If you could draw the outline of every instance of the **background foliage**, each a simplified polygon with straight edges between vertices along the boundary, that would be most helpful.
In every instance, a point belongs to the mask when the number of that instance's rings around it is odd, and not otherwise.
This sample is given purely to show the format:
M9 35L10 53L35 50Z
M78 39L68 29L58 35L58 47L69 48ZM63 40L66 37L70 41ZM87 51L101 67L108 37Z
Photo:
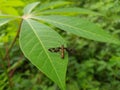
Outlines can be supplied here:
M69 55L69 61L67 75L67 90L119 90L120 86L120 55L120 48L118 45L102 43L78 37L72 34L60 31L59 29L56 29L66 40L69 47L71 47L76 50L76 53L72 54ZM57 89L57 85L56 85L31 64L23 55L19 47L19 43L17 41L14 47L10 53L10 62L4 61L2 59L7 49L15 35L19 24L17 20L16 21L16 22L11 23L1 27L0 30L0 90L4 90L8 89L9 90L11 86L13 90L22 90L20 89L29 90L53 90ZM116 37L120 38L120 1L118 0L74 0L75 4L72 6L77 6L79 7L88 9L93 10L100 13L100 14L104 15L104 17L100 16L95 16L90 14L88 15L80 15L80 17L84 17L95 23L109 32L110 32ZM3 3L4 0L1 0L0 3L3 6L0 6L0 11L10 14L12 10L12 14L17 15L22 13L22 9L26 4L39 0L13 0L18 4L11 4L14 2L7 2L7 4ZM6 73L5 68L8 67L10 71L10 75L9 77ZM41 0L41 3L48 3L54 0ZM9 7L10 11L5 9ZM69 1L71 0L67 0L65 1ZM8 83L11 82L11 84Z

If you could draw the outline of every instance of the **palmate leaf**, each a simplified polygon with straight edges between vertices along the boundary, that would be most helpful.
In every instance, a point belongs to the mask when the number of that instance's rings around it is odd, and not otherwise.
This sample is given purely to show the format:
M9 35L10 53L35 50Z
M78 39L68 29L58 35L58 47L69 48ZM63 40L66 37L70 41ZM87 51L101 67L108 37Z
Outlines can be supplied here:
M49 27L36 21L29 19L27 19L23 21L21 30L20 34L19 43L20 41L20 46L24 54L31 62L33 64L41 71L56 83L57 83L59 87L63 90L65 90L65 80L66 70L68 61L68 57L66 52L65 57L66 58L62 59L59 53L52 53L48 51L48 49L53 47L57 47L61 46L60 42L65 45L65 43L61 36Z
M108 33L96 25L91 22L90 22L85 19L83 19L76 17L61 16L57 15L53 15L49 16L33 16L32 18L39 20L42 20L47 22L61 29L66 31L77 35L85 38L97 41L112 43L116 44L120 44L120 41L117 39L113 37L112 36L112 35Z

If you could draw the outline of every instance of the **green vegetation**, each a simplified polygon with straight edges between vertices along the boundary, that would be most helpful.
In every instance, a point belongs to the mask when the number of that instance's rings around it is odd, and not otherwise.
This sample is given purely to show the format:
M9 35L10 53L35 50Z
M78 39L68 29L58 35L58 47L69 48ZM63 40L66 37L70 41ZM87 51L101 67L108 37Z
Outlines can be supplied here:
M0 63L0 90L53 90L115 90L119 90L120 86L120 46L119 34L120 30L120 1L118 0L114 1L114 0L98 1L94 0L76 0L72 1L68 0L63 1L59 0L55 1L51 0L44 1L44 0L40 2L36 0L29 0L27 1L23 0L19 0L9 1L1 0L0 3ZM56 50L51 52L50 53L50 49Z

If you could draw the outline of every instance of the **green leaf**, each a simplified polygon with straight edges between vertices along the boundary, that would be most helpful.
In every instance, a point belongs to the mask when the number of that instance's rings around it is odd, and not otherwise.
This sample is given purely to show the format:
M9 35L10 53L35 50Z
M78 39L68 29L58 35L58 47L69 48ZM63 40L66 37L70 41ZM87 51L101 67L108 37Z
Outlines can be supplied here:
M73 81L72 79L71 83L68 84L67 87L68 90L79 90L79 88L77 82L78 81Z
M0 14L0 26L1 26L10 22L11 21L15 20L22 17L18 16L17 16L5 14Z
M8 23L13 20L19 17L17 16L10 15L4 14L0 14L0 26L4 25L4 24Z
M25 3L19 0L1 0L0 3L1 7L7 7L5 6L16 7L23 6L24 4Z
M0 0L0 8L1 12L8 14L13 14L11 15L15 14L13 15L19 15L18 12L14 7L19 7L24 5L24 4L22 1L18 0Z
M47 10L45 9L50 9L63 6L70 4L72 4L72 2L62 1L56 1L52 2L48 3L48 2L41 5L40 6L39 8L38 6L38 11Z
M70 17L64 16L53 15L49 16L33 16L32 18L45 21L61 29L66 31L77 35L85 38L97 41L106 42L111 43L120 44L120 41L117 39L113 37L112 36L112 35L108 33L101 28L91 22L87 21L86 19L82 19L77 17Z
M96 12L91 11L87 9L74 7L75 8L61 8L57 9L47 10L40 12L40 14L60 14L64 15L63 14L67 15L71 14L70 15L83 14L96 15L102 15Z
M14 19L8 18L0 18L0 26L1 26L11 21L12 20Z
M65 54L65 58L63 59L61 58L61 54L59 53L53 53L47 50L50 48L53 48L61 46L60 42L65 45L65 41L61 38L61 36L49 27L36 21L29 19L27 19L23 21L21 30L20 34L19 43L20 41L20 46L24 54L31 62L33 64L46 75L52 80L56 83L57 83L59 87L63 90L65 90L65 82L66 70L68 61L68 57L66 51Z
M0 18L18 18L19 16L10 15L6 14L1 14L0 12Z
M12 7L7 8L9 7L7 7L5 7L1 9L4 13L14 15L19 15L18 11L14 8Z
M40 2L36 2L31 4L30 4L25 7L23 11L25 15L26 14L30 14L35 7L39 4L40 4Z

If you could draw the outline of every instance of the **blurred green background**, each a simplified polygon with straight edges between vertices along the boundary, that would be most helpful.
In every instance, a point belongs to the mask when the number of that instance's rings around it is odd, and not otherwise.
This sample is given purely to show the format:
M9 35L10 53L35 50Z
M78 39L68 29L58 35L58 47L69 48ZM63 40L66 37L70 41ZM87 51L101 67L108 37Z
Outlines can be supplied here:
M68 47L72 48L76 51L74 54L70 54L69 57L69 61L66 78L67 88L67 90L120 90L120 46L112 44L103 43L90 40L75 36L75 35L65 32L56 29L61 36L67 41ZM19 20L15 22L12 22L1 27L0 28L0 90L59 90L56 84L55 84L49 79L41 72L26 59L22 53L19 46L19 42L17 41L10 53L9 57L6 58L10 59L10 62L2 60L3 56L4 56L6 51L11 43L16 34L16 30L17 30L19 24ZM83 15L79 15L81 18L84 17L88 19L89 21L93 22L107 31L111 33L116 37L120 39L120 1L118 0L65 0L67 1L71 1L75 3L70 7L78 7L83 8L97 12L105 16L103 16ZM52 1L62 1L60 0L0 0L0 13L4 13L18 15L22 15L22 10L24 6L28 4L33 2L40 1L42 5L42 3L48 3ZM8 68L10 71L10 75L9 75L5 73Z

